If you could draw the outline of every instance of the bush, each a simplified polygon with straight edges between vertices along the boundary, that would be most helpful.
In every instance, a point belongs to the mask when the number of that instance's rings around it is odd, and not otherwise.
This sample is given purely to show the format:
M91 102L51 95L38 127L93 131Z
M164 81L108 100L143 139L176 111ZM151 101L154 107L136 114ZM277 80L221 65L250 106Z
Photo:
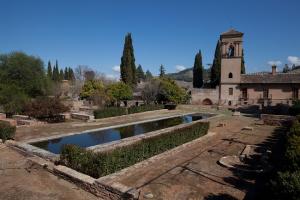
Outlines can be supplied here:
M0 121L0 139L2 139L4 143L7 139L13 139L16 131L16 127L15 126L11 126L8 122L2 121Z
M76 170L89 175L96 178L110 174L156 155L185 143L193 140L206 134L208 130L209 126L209 122L200 122L200 121L190 126L178 129L171 132L164 133L150 138L144 139L131 145L117 148L113 150L107 152L95 153L89 150L73 145L65 145L62 149L60 157L60 163L61 163Z
M105 107L105 108L97 110L94 111L95 120L96 119L104 118L108 117L112 117L117 116L126 115L126 108L124 107Z
M295 115L300 115L300 101L298 100L299 101L295 101L293 105L293 106L290 107L289 111L290 115L297 116Z
M41 97L36 99L35 99L25 105L24 109L24 113L27 115L31 117L37 118L37 119L49 122L60 122L64 121L64 116L63 118L60 114L65 112L69 110L70 109L63 104L61 102L58 98Z
M130 114L142 112L157 110L162 109L165 107L161 104L145 104L147 105L135 106L128 108L128 114Z
M102 109L96 110L94 112L95 119L118 116L125 115L127 114L126 109L128 108L123 107L107 107ZM163 109L163 105L156 104L154 105L150 105L150 104L148 105L137 106L129 107L128 110L128 114L131 114L136 113L149 111Z

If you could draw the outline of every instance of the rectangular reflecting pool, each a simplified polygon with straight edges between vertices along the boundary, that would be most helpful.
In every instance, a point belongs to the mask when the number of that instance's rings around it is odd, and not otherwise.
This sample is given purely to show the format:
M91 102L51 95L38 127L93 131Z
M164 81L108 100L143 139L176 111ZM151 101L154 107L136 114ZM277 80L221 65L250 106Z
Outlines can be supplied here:
M162 129L182 124L190 123L190 122L208 118L212 116L212 114L202 114L193 114L175 117L153 121L141 123L134 124L116 128L112 128L96 131L87 132L80 134L76 134L54 139L32 143L31 145L41 148L56 154L59 154L63 145L68 144L74 144L84 148L97 145L106 143L141 134Z

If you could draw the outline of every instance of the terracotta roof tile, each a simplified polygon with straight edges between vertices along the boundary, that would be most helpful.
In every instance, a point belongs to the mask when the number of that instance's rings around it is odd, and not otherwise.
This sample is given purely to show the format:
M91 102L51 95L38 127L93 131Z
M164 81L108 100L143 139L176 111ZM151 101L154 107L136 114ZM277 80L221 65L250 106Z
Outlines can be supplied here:
M270 73L257 73L253 74L242 74L241 77L241 81L242 85L244 83L250 84L248 83L300 83L300 73L277 73L274 75L273 75Z

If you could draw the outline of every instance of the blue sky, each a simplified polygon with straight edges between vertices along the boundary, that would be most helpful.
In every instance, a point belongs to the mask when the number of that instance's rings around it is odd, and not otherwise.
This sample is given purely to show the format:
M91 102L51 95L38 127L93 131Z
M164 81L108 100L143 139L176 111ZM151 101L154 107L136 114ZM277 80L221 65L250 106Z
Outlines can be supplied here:
M157 74L159 65L163 64L169 72L175 72L177 68L192 67L196 52L201 48L204 65L212 63L215 46L220 34L232 27L244 33L244 47L247 72L270 70L269 64L273 62L280 64L281 69L284 63L300 63L300 23L299 16L300 0L257 0L247 1L235 0L217 1L183 0L179 1L173 0L129 0L125 1L121 0L84 0L0 0L1 9L0 14L1 22L0 45L0 54L18 50L41 57L46 64L49 59L53 62L57 59L60 67L70 66L74 68L78 65L86 65L111 76L119 76L112 68L119 65L123 47L125 34L131 31L135 50L136 64L141 64L144 69L149 69L152 73Z

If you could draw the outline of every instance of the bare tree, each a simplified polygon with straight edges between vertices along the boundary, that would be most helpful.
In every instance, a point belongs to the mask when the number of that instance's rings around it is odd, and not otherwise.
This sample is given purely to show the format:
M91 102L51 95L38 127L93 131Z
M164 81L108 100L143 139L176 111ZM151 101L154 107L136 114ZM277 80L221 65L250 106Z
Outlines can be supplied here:
M159 84L160 84L158 80L153 79L144 83L144 86L141 93L141 97L146 103L147 104L151 103L156 101L156 98L159 92Z

